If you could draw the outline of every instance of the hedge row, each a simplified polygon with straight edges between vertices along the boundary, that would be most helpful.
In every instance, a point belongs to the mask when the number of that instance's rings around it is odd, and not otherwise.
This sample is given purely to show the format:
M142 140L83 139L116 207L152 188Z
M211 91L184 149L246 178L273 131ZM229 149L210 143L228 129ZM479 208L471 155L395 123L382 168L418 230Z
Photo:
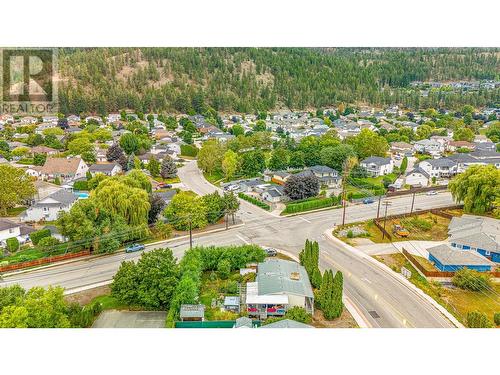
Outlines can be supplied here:
M238 196L238 197L255 205L265 210L270 211L271 207L267 204L258 200L243 193L239 193Z
M291 203L287 204L286 209L281 213L288 214L301 212L328 207L334 206L339 203L339 199L336 197L332 197L328 198L325 198L308 201L297 203Z

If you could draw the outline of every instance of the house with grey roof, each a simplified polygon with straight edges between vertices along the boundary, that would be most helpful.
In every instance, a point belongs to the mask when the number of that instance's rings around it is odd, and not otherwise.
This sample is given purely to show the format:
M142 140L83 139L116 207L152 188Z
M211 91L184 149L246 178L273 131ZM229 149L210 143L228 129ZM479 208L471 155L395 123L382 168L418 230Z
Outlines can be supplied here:
M101 173L108 176L113 176L122 172L122 168L119 164L115 163L97 163L99 164L94 164L89 167L89 171L92 175L93 176L98 173Z
M434 140L425 139L415 142L414 147L414 148L416 152L428 154L435 157L440 156L441 154L444 150L444 146L439 142Z
M329 187L338 187L341 183L342 178L336 170L327 166L321 165L316 165L308 168L320 181L320 185L325 185Z
M180 308L180 313L179 313L181 322L182 321L204 321L204 319L205 305L201 304L183 304Z
M446 244L442 244L428 249L429 259L435 266L438 270L446 272L454 272L463 268L467 268L481 272L489 272L494 264L483 256L476 252L464 250L457 250Z
M449 178L453 176L458 173L458 167L456 162L450 158L440 158L438 159L430 159L424 160L419 163L419 167L423 170L432 178L434 177L439 178Z
M314 328L313 326L303 323L299 322L289 319L282 319L282 320L261 326L260 328Z
M493 261L500 264L500 220L488 217L472 215L464 215L460 217L453 217L448 227L449 241L453 248L463 250L472 250Z
M52 221L57 220L59 213L63 211L69 211L73 205L78 200L78 196L71 192L64 189L61 189L36 202L25 211L20 217L21 221L28 221L28 222L45 220L46 221Z
M314 296L311 284L305 268L296 262L278 259L270 259L266 261L258 264L256 281L247 283L246 292L246 301L248 315L265 319L270 316L284 316L288 309L295 306L301 307L311 314L314 312Z
M392 173L394 168L394 161L390 158L385 158L376 156L372 156L365 159L360 162L360 166L366 170L369 176L376 177L386 175Z
M424 187L428 186L431 178L429 174L423 169L418 165L410 171L406 173L405 180L405 184L409 185L413 187Z

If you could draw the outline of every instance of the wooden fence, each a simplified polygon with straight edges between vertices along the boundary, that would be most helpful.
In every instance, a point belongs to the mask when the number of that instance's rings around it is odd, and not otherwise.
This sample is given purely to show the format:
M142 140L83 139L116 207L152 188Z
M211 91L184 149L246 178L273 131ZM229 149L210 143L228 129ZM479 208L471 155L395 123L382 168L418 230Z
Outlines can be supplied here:
M43 258L30 261L13 264L8 265L0 267L0 272L5 272L10 271L32 267L56 262L86 256L91 255L89 250L79 252L75 253L70 253Z
M430 271L426 269L420 263L416 258L405 249L403 247L402 252L403 254L414 267L418 269L421 273L427 277L442 278L452 278L455 274L455 272L435 271ZM500 278L500 272L496 271L488 272L493 278Z
M446 190L448 186L445 185L441 186L426 187L420 188L411 188L408 190L402 190L390 192L387 192L387 197L392 197L396 196L409 195L416 193L422 193L430 191L435 191Z

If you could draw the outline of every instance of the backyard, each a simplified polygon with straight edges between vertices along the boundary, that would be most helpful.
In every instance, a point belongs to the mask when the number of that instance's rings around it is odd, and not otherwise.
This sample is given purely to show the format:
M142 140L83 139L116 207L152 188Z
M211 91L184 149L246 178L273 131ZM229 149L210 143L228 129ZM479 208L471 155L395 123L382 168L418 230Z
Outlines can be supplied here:
M401 253L374 256L374 258L390 267L395 272L400 273L403 266L412 272L409 281L411 282L433 298L444 307L461 322L465 325L465 316L470 312L475 311L479 311L487 315L489 320L493 322L493 315L500 311L500 301L497 299L500 292L500 283L492 283L492 290L487 292L475 292L457 288L452 285L443 285L437 282L429 281L418 273L416 269L411 264ZM435 270L431 263L425 259L420 257L416 257L421 264L426 268Z

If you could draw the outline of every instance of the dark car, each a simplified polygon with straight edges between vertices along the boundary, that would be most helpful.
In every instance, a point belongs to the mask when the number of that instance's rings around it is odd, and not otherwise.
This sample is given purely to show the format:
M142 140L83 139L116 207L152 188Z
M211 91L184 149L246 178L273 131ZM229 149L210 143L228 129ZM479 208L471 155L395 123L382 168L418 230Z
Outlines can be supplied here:
M146 247L142 244L136 244L138 243L130 245L125 248L125 252L128 253L144 250L145 248Z
M172 185L170 184L164 183L160 183L159 185L158 183L157 189L168 189L172 188Z
M269 247L268 248L264 248L264 250L266 253L266 255L272 257L272 256L276 256L277 254L277 250L273 248Z
M374 199L372 198L367 198L363 200L364 205L365 204L369 204L374 203Z

